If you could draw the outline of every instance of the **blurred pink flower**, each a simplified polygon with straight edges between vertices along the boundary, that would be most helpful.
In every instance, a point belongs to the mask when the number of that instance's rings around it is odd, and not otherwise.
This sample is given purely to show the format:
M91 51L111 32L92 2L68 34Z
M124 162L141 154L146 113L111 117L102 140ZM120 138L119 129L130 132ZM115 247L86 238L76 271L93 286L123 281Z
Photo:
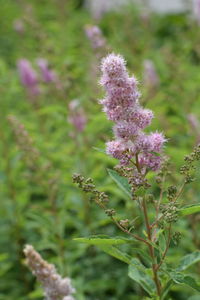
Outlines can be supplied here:
M74 100L70 102L68 108L69 106L69 114L68 119L69 123L70 123L75 127L78 132L82 132L86 126L87 120L85 113L82 107L80 107L80 104L78 100Z
M196 116L195 115L191 113L192 114L188 114L187 117L188 120L192 130L192 132L195 136L196 134L196 139L198 144L200 141L200 123Z
M104 38L101 30L98 26L92 25L86 25L85 27L85 31L86 35L90 41L91 43L92 48L96 49L98 48L102 48L106 46L106 42L105 38Z
M200 25L200 0L193 0L193 13L196 20L199 25Z
M143 74L144 79L144 83L145 85L150 87L155 88L159 85L159 80L158 75L156 71L155 66L153 62L154 61L149 60L145 60L144 63L144 76Z
M40 58L38 59L37 60L37 65L39 66L42 76L42 80L47 83L50 82L57 82L58 80L56 73L52 70L49 69L48 62L46 59Z
M21 80L22 83L32 95L36 95L40 93L40 91L38 85L38 79L37 74L33 68L32 67L30 62L26 59L22 59L18 61L17 65Z

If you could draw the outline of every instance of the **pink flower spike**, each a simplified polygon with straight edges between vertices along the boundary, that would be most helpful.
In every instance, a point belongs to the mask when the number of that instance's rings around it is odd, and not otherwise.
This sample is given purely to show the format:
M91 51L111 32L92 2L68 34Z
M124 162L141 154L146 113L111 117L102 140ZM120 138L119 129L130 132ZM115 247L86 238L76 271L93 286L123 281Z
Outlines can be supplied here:
M47 60L42 58L38 59L37 60L37 65L39 66L42 76L42 80L47 83L50 82L55 82L57 81L57 77L55 72L49 69Z
M18 61L17 65L21 79L22 84L27 87L32 87L36 85L37 85L38 81L36 72L35 71L32 67L30 62L29 61L25 59L22 59Z
M144 174L146 169L157 171L161 165L161 157L153 153L154 152L160 153L162 149L163 145L166 140L162 133L155 132L148 135L143 132L143 129L150 125L154 116L151 110L142 108L139 103L139 97L140 95L137 89L137 81L134 76L129 77L126 67L126 62L120 55L116 55L112 53L102 60L101 68L102 72L100 83L104 88L106 92L106 97L99 102L103 106L103 110L107 115L108 119L114 121L115 123L113 130L116 140L106 143L106 153L120 160L120 164L125 165L129 165L131 159L135 160L137 159L136 155L139 155L139 162L141 165L141 170Z
M90 41L93 49L101 48L106 46L106 42L104 38L101 30L98 26L90 25L86 25L85 28L85 32L87 37Z

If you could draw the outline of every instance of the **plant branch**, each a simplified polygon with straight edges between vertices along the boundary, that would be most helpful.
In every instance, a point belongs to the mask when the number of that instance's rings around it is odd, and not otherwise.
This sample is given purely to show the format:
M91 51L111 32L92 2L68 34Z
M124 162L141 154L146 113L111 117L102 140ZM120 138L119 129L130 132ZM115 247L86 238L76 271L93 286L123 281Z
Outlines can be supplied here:
M154 281L156 285L157 293L160 298L161 295L161 286L160 281L158 277L157 270L157 265L155 261L154 249L152 245L150 244L148 245L149 249L150 255L152 259L152 269L154 276ZM143 208L144 216L146 227L148 238L150 242L152 242L151 229L148 216L146 202L145 197L143 200Z
M122 226L120 224L113 216L111 217L112 221L116 224L116 226L124 232L128 234L137 240L142 242L149 246L150 245L149 242L137 235L133 234L128 230Z
M168 237L166 247L161 259L160 263L158 264L156 270L158 271L164 261L165 258L169 248L171 239L171 230L172 224L170 224L168 232Z

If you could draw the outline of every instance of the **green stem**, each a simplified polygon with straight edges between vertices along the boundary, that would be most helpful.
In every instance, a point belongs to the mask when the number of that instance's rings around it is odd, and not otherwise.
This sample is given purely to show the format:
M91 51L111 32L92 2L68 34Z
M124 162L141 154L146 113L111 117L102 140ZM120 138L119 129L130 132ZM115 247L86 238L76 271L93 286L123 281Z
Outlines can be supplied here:
M154 280L159 298L160 300L161 294L161 286L157 271L157 265L155 259L154 249L152 245L150 244L148 244L149 250L150 255L152 259L152 269L154 276ZM150 225L147 210L146 201L144 197L143 202L143 208L144 216L146 227L148 238L151 243L152 241L151 229Z

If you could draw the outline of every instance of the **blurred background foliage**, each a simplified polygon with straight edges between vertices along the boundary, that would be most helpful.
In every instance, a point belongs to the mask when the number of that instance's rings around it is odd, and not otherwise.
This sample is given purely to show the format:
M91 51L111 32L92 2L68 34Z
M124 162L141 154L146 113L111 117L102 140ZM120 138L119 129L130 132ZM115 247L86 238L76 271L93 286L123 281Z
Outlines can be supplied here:
M84 29L86 24L99 25L110 49L125 56L130 72L134 72L140 83L143 104L155 112L155 118L151 130L157 129L164 132L168 139L166 154L170 157L171 171L168 182L182 182L178 171L183 161L184 155L190 152L199 139L198 121L195 129L187 117L190 113L198 120L200 116L200 28L188 13L172 15L158 15L151 13L145 13L132 5L119 10L106 13L98 20L93 18L85 8L83 1L42 0L38 1L30 0L0 0L0 89L1 93L0 144L1 167L0 172L0 196L1 200L0 219L0 300L20 299L42 299L42 291L25 265L22 250L26 243L32 244L47 259L56 265L60 273L73 278L73 283L77 290L76 298L80 300L146 299L143 291L127 277L127 266L95 248L76 242L73 238L97 234L120 235L100 209L91 204L88 198L73 186L71 177L74 172L79 172L94 179L98 187L109 194L111 198L111 204L124 217L135 218L140 214L135 204L130 202L108 175L106 169L114 166L117 162L94 148L105 149L104 142L112 138L112 123L107 121L97 100L103 97L98 85L98 69L94 77L93 68L98 68L99 59L86 36ZM54 84L41 84L41 93L34 99L30 98L20 80L17 68L17 60L27 58L37 70L36 62L37 58L45 58L58 75L62 87L56 88ZM183 236L179 246L172 245L169 262L173 264L183 255L196 249L199 245L198 237L199 227L198 222L199 216L177 221L176 228ZM27 162L29 153L20 148L8 117L13 114L23 125L32 140L31 145L36 148L39 154L36 160ZM86 115L87 123L83 131L79 132L69 121L70 113L69 104L74 98L78 100L81 108ZM159 86L153 89L144 85L143 62L147 59L152 60L159 78ZM185 204L198 202L200 190L199 181L199 170L197 167L197 181L186 190L183 196ZM199 299L193 290L182 287L172 289L170 299ZM137 231L142 229L142 220L137 219L135 225ZM158 191L152 181L152 189L157 196ZM21 22L22 28L15 26Z

